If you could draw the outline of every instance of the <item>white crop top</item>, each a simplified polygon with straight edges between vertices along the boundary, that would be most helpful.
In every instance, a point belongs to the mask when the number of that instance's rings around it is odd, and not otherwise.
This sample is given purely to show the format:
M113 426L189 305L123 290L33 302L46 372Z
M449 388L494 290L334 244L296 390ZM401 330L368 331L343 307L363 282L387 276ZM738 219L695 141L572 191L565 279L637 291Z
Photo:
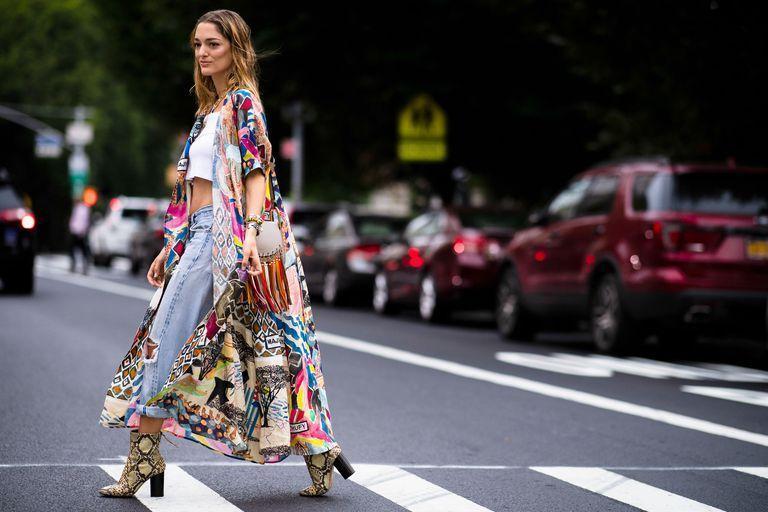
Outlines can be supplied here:
M190 180L196 177L212 181L213 151L215 128L218 120L219 112L212 112L205 117L204 126L191 145L189 151L189 165L186 179Z

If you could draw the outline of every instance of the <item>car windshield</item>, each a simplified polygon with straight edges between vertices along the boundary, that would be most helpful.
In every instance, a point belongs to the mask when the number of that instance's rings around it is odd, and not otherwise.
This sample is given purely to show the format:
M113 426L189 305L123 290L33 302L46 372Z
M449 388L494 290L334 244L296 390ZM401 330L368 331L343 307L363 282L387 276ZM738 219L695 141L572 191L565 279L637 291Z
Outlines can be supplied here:
M131 219L139 221L143 221L147 217L148 213L147 209L130 208L126 208L122 210L122 219Z
M756 173L732 171L720 172L692 172L672 175L666 173L638 176L633 184L633 208L638 211L658 211L662 210L695 213L743 215L755 215L768 209L768 173Z
M406 220L392 217L372 216L355 216L353 219L354 226L358 236L365 237L378 237L395 235L401 232L405 226Z
M0 208L4 209L9 208L18 208L24 206L22 201L16 194L12 188L8 186L0 186Z
M491 228L513 228L518 227L523 224L524 216L520 212L514 211L487 211L478 210L474 211L467 211L458 213L461 223L464 228L484 229Z

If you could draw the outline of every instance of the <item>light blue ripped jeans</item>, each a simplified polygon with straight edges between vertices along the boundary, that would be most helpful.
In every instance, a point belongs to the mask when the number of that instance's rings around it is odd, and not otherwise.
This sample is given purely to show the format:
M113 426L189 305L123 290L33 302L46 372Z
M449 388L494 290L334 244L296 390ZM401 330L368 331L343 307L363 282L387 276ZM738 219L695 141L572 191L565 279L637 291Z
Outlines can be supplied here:
M172 416L163 408L155 405L149 406L143 404L160 392L170 372L171 367L183 344L213 305L212 238L213 205L205 205L191 214L189 224L190 233L183 253L162 297L147 339L158 344L144 361L142 383L135 410L142 415L155 418L166 418Z

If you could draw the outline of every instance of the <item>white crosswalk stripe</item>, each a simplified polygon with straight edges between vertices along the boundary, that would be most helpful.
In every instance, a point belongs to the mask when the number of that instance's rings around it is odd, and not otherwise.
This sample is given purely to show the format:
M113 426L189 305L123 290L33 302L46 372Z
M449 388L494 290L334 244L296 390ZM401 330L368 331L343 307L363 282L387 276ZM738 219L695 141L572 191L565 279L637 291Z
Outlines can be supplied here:
M647 512L723 512L722 510L629 478L601 468L577 467L531 467L531 469L607 497L624 503Z
M241 510L201 482L190 475L177 465L168 463L165 472L165 488L170 492L166 492L164 497L150 498L150 483L145 483L136 494L136 498L151 511L156 512L241 512ZM124 465L99 465L103 470L116 480L120 477Z
M395 466L358 464L355 473L350 479L356 483L374 492L412 512L490 512L490 510L404 470Z

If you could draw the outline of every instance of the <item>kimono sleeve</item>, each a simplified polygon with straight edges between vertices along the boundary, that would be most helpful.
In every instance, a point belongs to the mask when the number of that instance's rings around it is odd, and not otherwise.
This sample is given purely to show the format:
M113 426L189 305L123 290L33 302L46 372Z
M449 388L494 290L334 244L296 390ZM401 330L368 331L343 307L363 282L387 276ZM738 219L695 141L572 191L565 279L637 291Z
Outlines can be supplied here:
M240 91L242 97L237 110L237 122L239 145L242 163L242 179L244 180L250 172L257 169L267 177L272 172L274 163L271 144L268 138L266 123L266 118L260 104L255 101L253 95L248 91Z

